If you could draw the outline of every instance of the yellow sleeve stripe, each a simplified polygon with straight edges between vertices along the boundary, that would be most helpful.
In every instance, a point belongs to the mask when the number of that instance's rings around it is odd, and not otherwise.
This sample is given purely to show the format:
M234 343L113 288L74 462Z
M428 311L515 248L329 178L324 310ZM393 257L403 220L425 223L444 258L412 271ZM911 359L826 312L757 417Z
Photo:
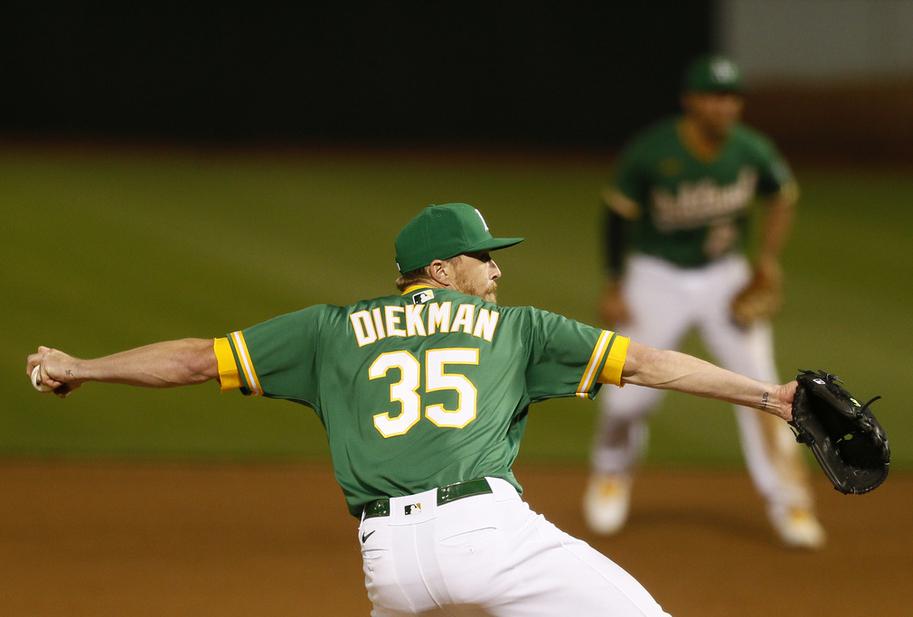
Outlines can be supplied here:
M599 367L612 339L614 338L615 334L609 331L603 330L598 338L588 363L584 371L576 392L576 396L586 398L594 382Z
M783 198L794 203L798 200L800 193L798 184L794 180L788 182L781 187L780 192Z
M236 331L231 333L232 340L234 344L248 387L253 395L257 396L262 395L262 390L242 332Z
M234 358L229 341L227 337L215 338L213 342L213 347L217 361L221 392L241 388L241 381Z
M604 189L602 193L602 198L605 204L619 215L628 220L634 220L640 217L641 208L638 203L617 189Z
M622 373L625 363L630 340L628 337L620 336L616 336L611 346L598 380L600 383L621 386L621 381Z

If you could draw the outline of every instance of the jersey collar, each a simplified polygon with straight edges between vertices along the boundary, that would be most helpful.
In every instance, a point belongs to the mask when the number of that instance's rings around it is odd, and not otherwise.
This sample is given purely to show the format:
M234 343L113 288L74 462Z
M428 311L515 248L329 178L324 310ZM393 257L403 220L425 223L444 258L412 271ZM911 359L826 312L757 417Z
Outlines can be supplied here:
M410 297L413 304L423 304L433 299L437 288L427 285L415 284L417 285L411 285L404 290L401 295L404 296Z
M415 284L407 287L401 293L402 296L406 296L420 290L431 289L431 287L427 285L419 284Z

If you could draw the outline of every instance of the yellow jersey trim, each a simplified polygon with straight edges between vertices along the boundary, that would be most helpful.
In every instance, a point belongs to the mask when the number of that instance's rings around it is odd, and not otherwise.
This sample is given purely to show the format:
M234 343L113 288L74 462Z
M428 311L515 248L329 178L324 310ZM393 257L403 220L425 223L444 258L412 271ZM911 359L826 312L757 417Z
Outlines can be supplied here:
M221 391L226 391L241 388L241 379L235 362L230 343L227 337L215 338L213 342L213 348L217 361L220 386Z
M641 211L640 205L635 201L627 196L619 190L615 188L608 188L603 190L602 194L602 198L607 207L626 220L634 220L640 217Z
M425 284L415 284L409 286L401 292L401 295L404 296L409 294L417 290L429 288L429 286Z
M590 358L584 370L576 391L576 396L582 398L586 398L597 376L598 370L615 334L611 331L603 330L597 339Z
M235 331L230 335L234 343L235 349L249 389L252 394L256 396L262 395L262 390L253 362L251 358L242 331Z
M794 204L798 200L800 192L798 184L793 180L786 182L774 196L779 197Z
M612 344L602 370L597 381L601 383L622 386L621 379L630 342L630 338L622 336L616 336Z

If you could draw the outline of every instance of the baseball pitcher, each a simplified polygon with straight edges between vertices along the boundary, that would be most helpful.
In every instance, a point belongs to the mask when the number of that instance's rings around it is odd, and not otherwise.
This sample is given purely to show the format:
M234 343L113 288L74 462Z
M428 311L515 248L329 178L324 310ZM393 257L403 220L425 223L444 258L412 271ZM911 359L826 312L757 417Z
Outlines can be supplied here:
M531 307L509 307L496 304L497 282L502 273L490 253L519 243L523 238L494 238L480 212L466 203L426 207L402 229L395 242L400 293L343 306L316 305L216 338L166 341L87 361L44 346L28 357L26 371L36 384L64 396L90 380L161 388L218 380L222 389L295 402L313 408L326 428L335 474L350 512L357 520L366 586L375 616L425 614L450 606L471 607L488 615L660 616L665 614L648 592L624 570L585 543L569 536L529 509L512 469L532 404L553 397L593 398L602 384L661 387L725 400L789 419L797 383L775 385L741 376L687 355L645 346L618 334Z
M797 190L789 168L769 140L738 122L742 108L741 81L737 66L721 56L696 59L684 76L683 115L659 122L639 135L621 154L613 187L605 192L607 279L601 307L604 321L640 341L661 348L676 348L688 329L697 328L708 350L727 368L767 382L777 381L769 317L779 308L781 277L779 255L789 228ZM754 484L766 501L768 517L781 540L789 546L814 549L823 545L826 536L816 518L800 450L784 424L742 405L735 410L743 449ZM647 442L647 415L659 401L660 391L630 388L614 389L600 397L601 409L592 451L592 474L582 502L589 528L602 535L621 530L628 513L633 469ZM751 204L757 195L765 202L765 221L757 258L752 268L745 256Z

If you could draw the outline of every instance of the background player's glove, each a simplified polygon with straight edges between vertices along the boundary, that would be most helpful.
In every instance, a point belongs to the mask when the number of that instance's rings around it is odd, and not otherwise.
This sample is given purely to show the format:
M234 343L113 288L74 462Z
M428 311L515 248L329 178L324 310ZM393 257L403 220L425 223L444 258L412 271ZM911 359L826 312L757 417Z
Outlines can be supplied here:
M759 320L769 319L779 311L782 305L782 288L781 277L778 271L765 268L757 268L750 282L733 299L731 305L732 318L740 327L746 327Z
M839 384L838 378L823 371L803 371L797 376L798 386L793 403L793 419L789 423L796 434L797 441L810 447L820 465L837 490L843 493L861 494L872 490L881 484L888 475L890 452L886 434L870 410L869 405L880 397L875 397L863 406Z

